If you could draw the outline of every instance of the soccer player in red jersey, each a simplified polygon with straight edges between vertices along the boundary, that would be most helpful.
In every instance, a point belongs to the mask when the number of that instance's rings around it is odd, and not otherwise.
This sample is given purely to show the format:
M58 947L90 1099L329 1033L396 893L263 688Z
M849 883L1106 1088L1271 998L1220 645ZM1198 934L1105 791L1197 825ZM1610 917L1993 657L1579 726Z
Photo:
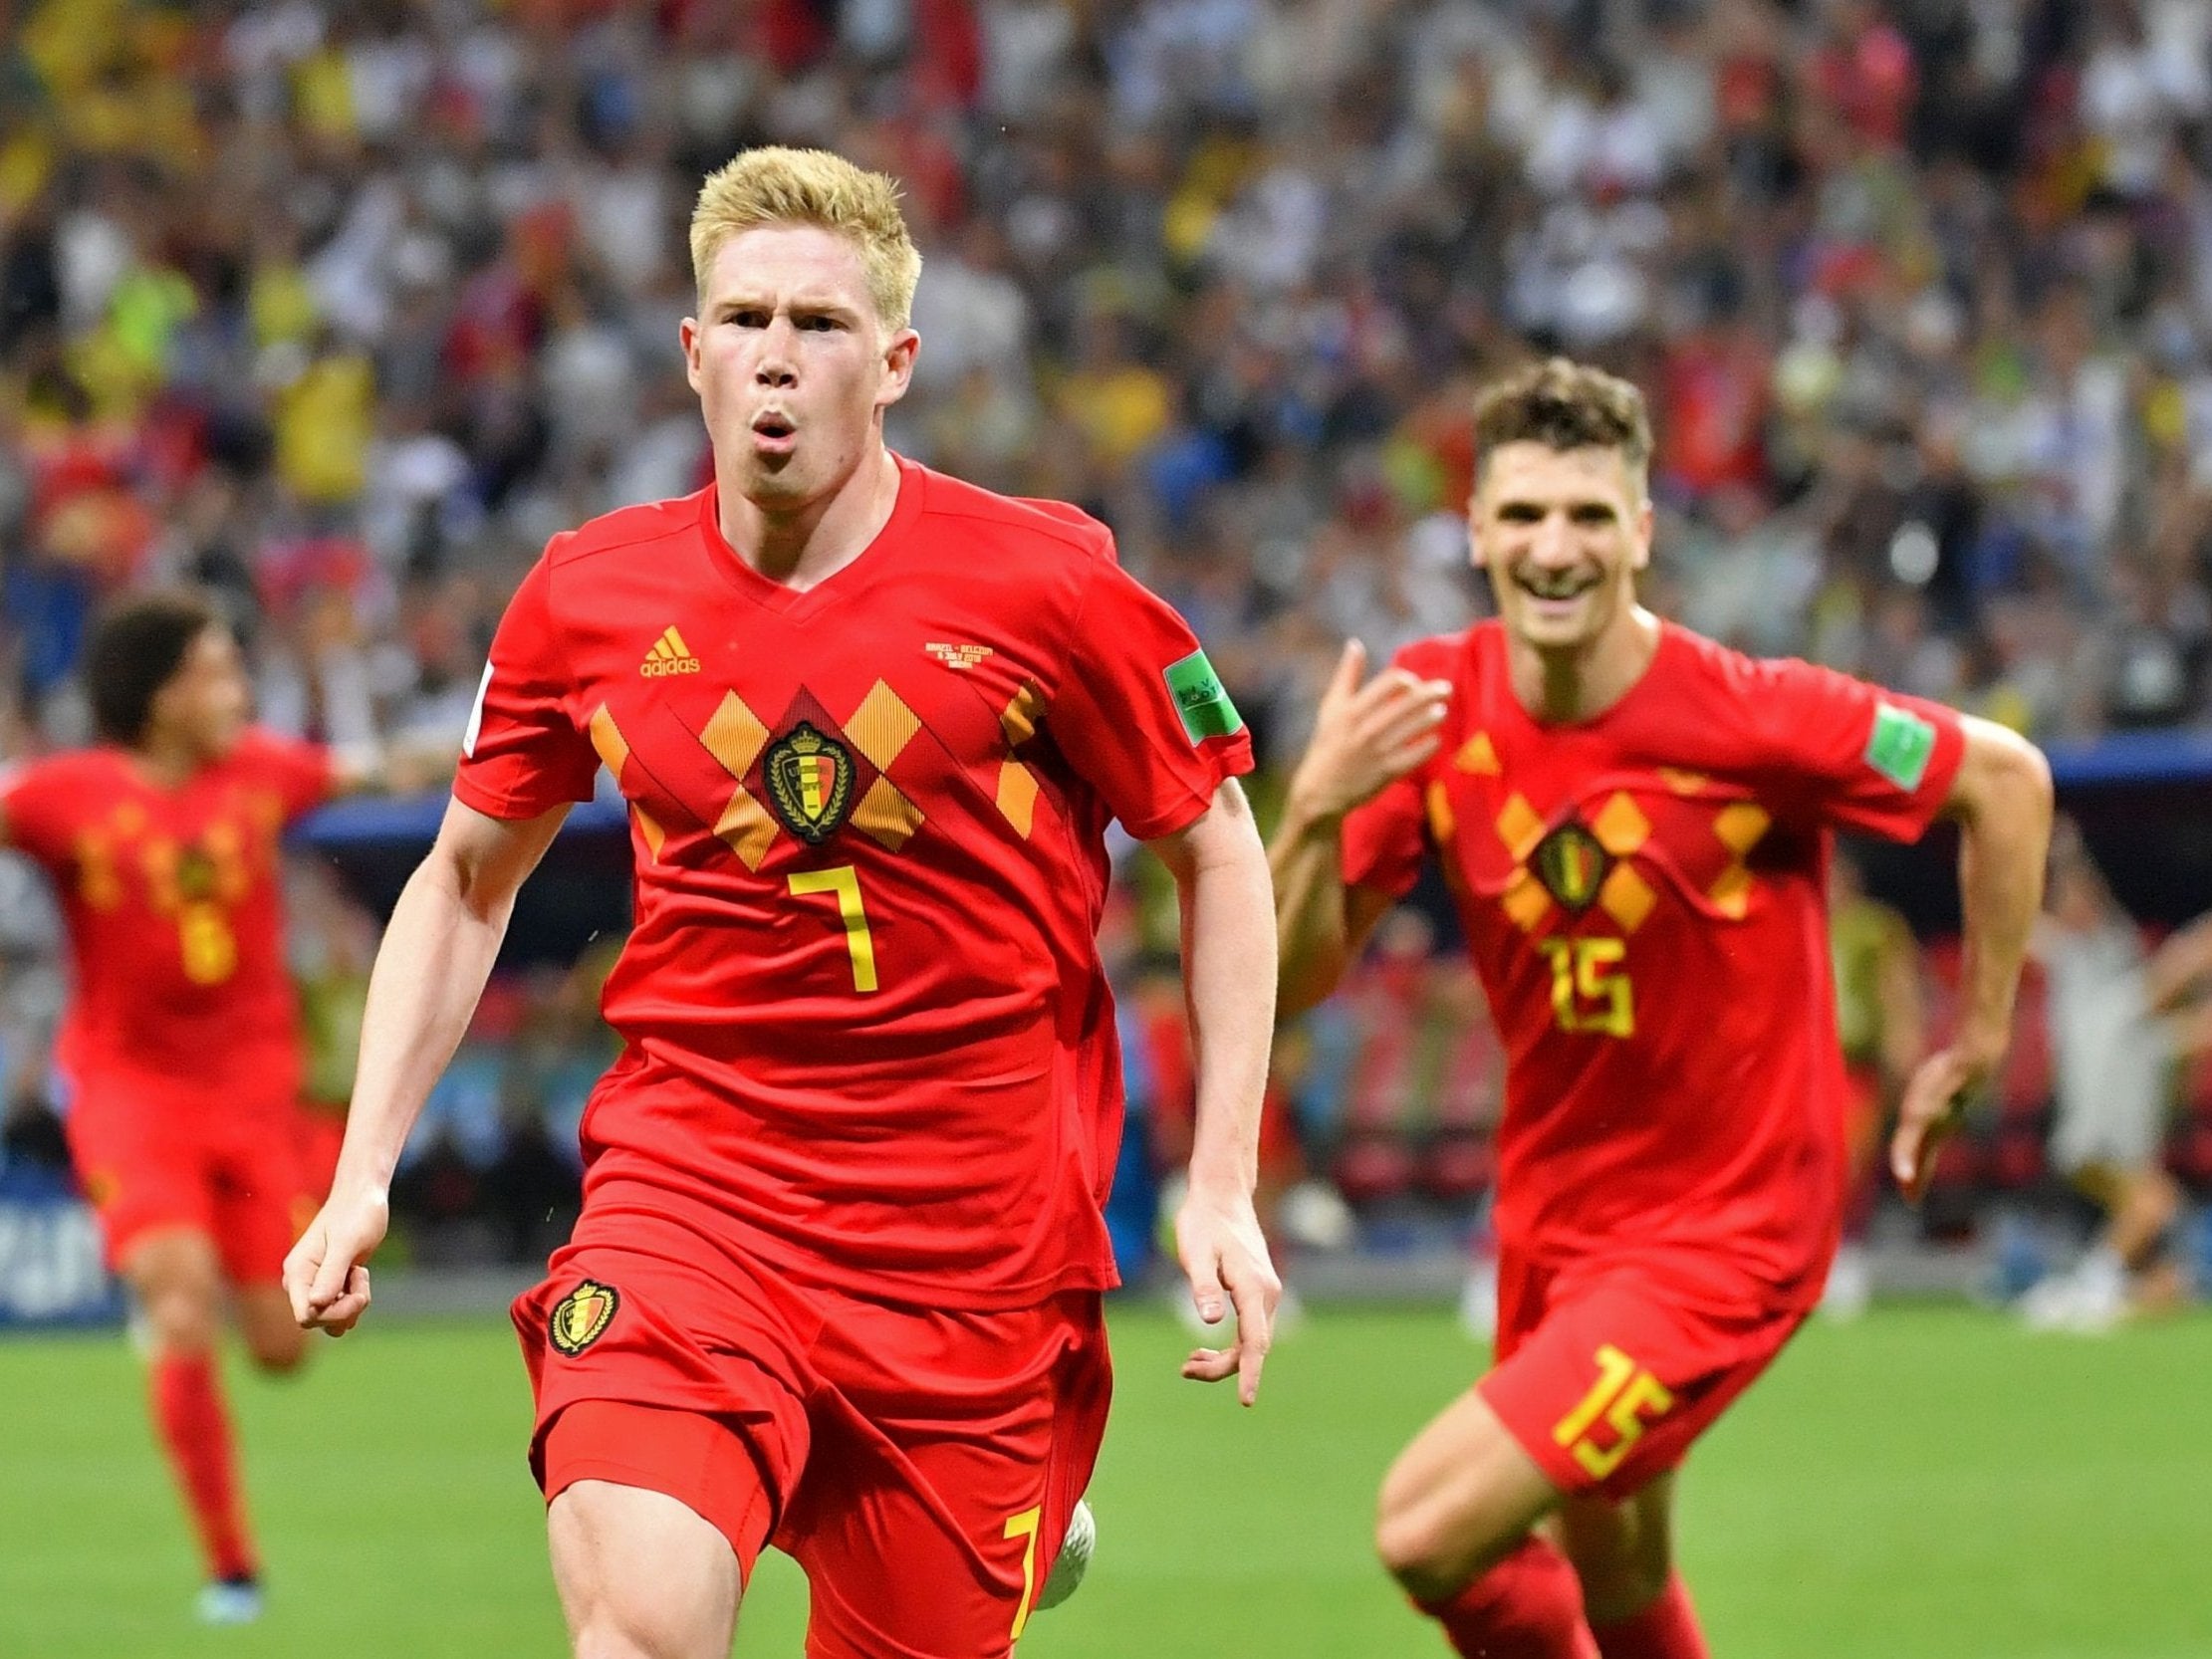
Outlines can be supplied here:
M309 1179L298 1164L297 1103L302 1067L295 1001L283 954L278 841L284 828L326 798L337 782L328 752L247 727L249 692L234 638L203 598L179 592L131 599L103 619L88 650L87 675L100 746L31 763L0 781L0 840L42 864L60 890L75 975L57 1058L70 1088L67 1130L80 1181L99 1218L109 1259L133 1291L146 1331L153 1422L198 1532L210 1577L199 1610L211 1622L240 1622L259 1611L258 1570L213 1353L228 1288L248 1352L264 1370L291 1371L304 1359L304 1342L279 1280L287 1247L314 1208Z
M1254 1399L1278 1287L1252 1210L1257 1119L1272 1021L1275 956L1266 858L1234 777L1249 767L1249 736L1183 621L1118 568L1107 531L1073 508L995 497L888 452L881 418L905 390L918 342L906 320L918 263L889 180L820 151L748 150L705 181L691 225L699 311L681 337L712 444L715 482L694 497L621 510L553 540L501 622L441 836L399 902L373 972L361 1066L335 1191L286 1267L300 1318L341 1331L361 1315L399 1146L484 984L514 892L604 764L630 807L636 924L603 1001L625 1046L587 1110L585 1210L545 1281L513 1307L538 1405L530 1460L548 1501L553 1567L579 1655L723 1658L754 1558L772 1540L812 1579L812 1656L1008 1654L1041 1596L1094 1462L1109 1388L1100 1296L1114 1280L1102 1213L1120 1123L1113 1012L1095 943L1108 871L1102 835L1112 818L1160 852L1180 883L1198 1066L1198 1128L1178 1245L1201 1313L1238 1312L1235 1341L1184 1366Z
M1387 1566L1461 1653L1501 1659L1693 1659L1707 1651L1669 1551L1672 1474L1693 1441L1772 1359L1820 1297L1844 1198L1843 1088L1822 895L1833 829L1915 837L1940 814L1961 824L1965 961L1959 1029L1910 1078L1890 1154L1897 1179L1916 1194L1961 1096L1988 1075L2006 1045L2018 974L2038 906L2050 819L2049 773L2033 748L2005 730L1803 663L1752 660L1652 616L1634 598L1650 551L1649 424L1633 386L1557 359L1497 383L1479 400L1472 547L1495 592L1500 619L1412 645L1363 687L1356 646L1339 666L1274 846L1286 1007L1319 1001L1428 855L1440 862L1508 1051L1497 1194L1501 1291L1495 1367L1415 1437L1383 1481L1376 1543Z

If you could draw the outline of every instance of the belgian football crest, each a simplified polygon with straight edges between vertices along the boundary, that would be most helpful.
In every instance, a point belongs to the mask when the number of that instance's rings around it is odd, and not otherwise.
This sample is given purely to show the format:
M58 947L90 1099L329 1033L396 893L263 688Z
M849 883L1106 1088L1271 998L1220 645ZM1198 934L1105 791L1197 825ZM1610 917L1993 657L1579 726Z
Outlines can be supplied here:
M1594 834L1579 823L1571 821L1549 832L1534 850L1531 861L1543 885L1563 908L1580 915L1596 900L1612 860Z
M844 746L805 720L767 750L763 769L771 804L779 821L810 846L822 843L846 822L853 804L855 764Z
M605 1332L619 1307L619 1294L614 1287L586 1280L556 1304L549 1317L549 1336L554 1347L565 1355L574 1357L593 1344Z

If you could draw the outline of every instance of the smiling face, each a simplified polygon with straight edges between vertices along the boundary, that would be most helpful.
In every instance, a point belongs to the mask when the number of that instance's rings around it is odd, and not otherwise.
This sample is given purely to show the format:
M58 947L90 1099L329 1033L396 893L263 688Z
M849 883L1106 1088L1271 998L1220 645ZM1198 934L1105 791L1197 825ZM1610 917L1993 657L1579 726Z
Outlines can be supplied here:
M699 315L681 327L689 379L701 402L722 490L740 494L766 513L795 513L836 494L880 444L880 412L905 394L918 339L910 329L887 330L874 309L859 246L844 235L809 224L771 224L733 234L718 248L702 282Z
M1542 651L1580 651L1598 644L1612 629L1629 625L1634 609L1634 578L1649 562L1653 513L1640 481L1619 449L1593 445L1564 450L1527 440L1502 443L1484 459L1470 513L1474 564L1488 571L1503 622L1514 639Z

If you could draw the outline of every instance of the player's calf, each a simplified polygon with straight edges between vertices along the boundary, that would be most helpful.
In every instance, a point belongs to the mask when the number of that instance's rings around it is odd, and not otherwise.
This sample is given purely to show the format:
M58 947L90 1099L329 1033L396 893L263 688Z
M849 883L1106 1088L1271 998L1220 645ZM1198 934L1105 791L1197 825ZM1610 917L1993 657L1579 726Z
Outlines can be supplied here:
M1610 1624L1639 1616L1665 1593L1672 1577L1671 1503L1672 1473L1655 1478L1630 1498L1617 1502L1596 1494L1569 1498L1557 1514L1558 1541L1578 1573L1591 1624Z

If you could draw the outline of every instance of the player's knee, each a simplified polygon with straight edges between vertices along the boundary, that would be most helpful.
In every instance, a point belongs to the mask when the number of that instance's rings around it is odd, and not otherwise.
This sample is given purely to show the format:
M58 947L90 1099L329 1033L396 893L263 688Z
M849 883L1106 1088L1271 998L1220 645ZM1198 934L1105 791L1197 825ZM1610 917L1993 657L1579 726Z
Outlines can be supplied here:
M249 1332L247 1346L255 1366L267 1374L281 1375L296 1372L304 1366L309 1353L308 1332L295 1324L257 1328Z
M1410 1595L1424 1602L1446 1598L1469 1582L1478 1563L1477 1551L1431 1507L1403 1502L1393 1505L1386 1494L1375 1521L1374 1547L1383 1566Z
M219 1319L215 1297L195 1286L166 1287L142 1300L142 1316L156 1353L170 1356L200 1354L211 1350L217 1342Z
M701 1620L674 1615L652 1595L638 1594L600 1598L580 1613L573 1632L574 1659L719 1659L710 1642L701 1637Z

